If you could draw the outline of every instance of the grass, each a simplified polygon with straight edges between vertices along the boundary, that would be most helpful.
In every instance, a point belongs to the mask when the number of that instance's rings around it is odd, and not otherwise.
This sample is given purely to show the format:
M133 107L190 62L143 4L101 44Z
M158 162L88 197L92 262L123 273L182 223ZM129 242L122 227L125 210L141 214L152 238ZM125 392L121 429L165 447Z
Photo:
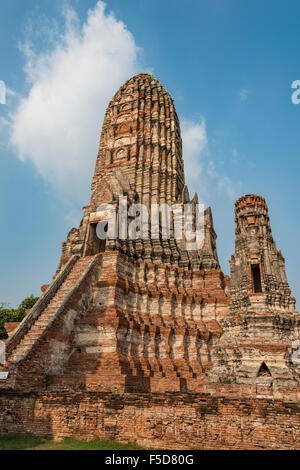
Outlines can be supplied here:
M134 444L129 443L125 444L118 443L114 441L103 441L96 439L89 441L83 441L69 437L64 438L63 440L58 442L42 438L19 434L5 434L0 436L0 450L137 450L142 448Z

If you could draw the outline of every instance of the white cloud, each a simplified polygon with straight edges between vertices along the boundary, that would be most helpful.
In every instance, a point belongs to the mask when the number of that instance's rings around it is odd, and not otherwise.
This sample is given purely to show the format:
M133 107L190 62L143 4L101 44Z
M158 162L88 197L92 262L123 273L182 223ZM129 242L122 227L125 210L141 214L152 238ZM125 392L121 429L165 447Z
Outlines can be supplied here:
M65 218L72 226L77 227L79 224L82 217L82 211L77 208L76 209L72 208L66 214Z
M236 164L238 163L239 159L239 155L237 149L234 147L232 151L232 154L231 163Z
M8 126L8 128L11 124L11 122L7 119L4 117L0 116L0 129L3 126Z
M7 95L11 96L12 97L16 97L17 95L17 93L13 90L7 87L6 86L6 91Z
M25 72L30 88L27 96L20 99L16 112L12 117L12 126L11 143L16 148L19 158L23 161L30 159L39 173L63 197L82 203L89 197L89 186L96 159L98 145L103 117L109 101L122 82L134 74L140 72L138 62L138 48L132 35L122 21L118 21L113 14L105 12L105 4L99 0L94 9L89 11L85 22L82 26L74 10L68 7L64 12L63 29L57 32L57 23L43 27L42 33L45 41L45 33L50 38L51 50L47 47L37 48L28 40L22 48L26 60Z
M89 11L85 22L81 24L76 12L69 7L64 11L62 26L43 18L38 26L32 23L27 29L31 37L21 47L25 60L25 73L29 88L27 96L21 98L14 92L10 92L10 96L18 102L15 113L11 117L11 143L16 149L19 158L23 161L30 160L41 175L67 203L68 209L67 220L75 222L78 218L78 205L87 204L90 194L90 183L95 164L102 123L106 107L121 83L133 75L142 71L139 65L138 48L132 35L122 21L117 20L113 14L105 11L105 4L99 0L94 9ZM209 153L205 119L191 120L182 118L181 123L186 179L191 192L198 191L200 202L208 198L212 185L225 192L227 186L234 187L216 169L216 165ZM7 126L7 120L1 120L0 127ZM232 188L226 194L232 194ZM34 33L35 42L31 39Z
M208 143L206 129L205 119L201 118L199 121L187 120L183 118L180 120L181 126L181 131L183 146L183 154L185 173L186 180L189 186L192 191L197 191L200 198L204 197L204 193L199 193L199 185L200 187L204 169L203 162ZM192 193L189 197L193 197Z
M233 182L229 177L225 175L221 175L218 179L218 189L225 193L229 199L233 201L237 199L241 193L241 183L239 182Z
M241 101L245 101L247 100L249 91L245 88L244 88L240 91L239 96L240 94L240 99Z
M231 200L237 199L241 189L241 184L233 180L222 171L218 170L218 162L212 158L209 149L205 120L203 117L198 121L187 120L183 118L181 121L181 130L183 145L183 154L186 182L190 190L190 197L193 197L193 193L197 191L200 203L209 204L213 197L212 191L218 190ZM233 155L234 160L229 163L237 163L238 153L236 148L233 148Z

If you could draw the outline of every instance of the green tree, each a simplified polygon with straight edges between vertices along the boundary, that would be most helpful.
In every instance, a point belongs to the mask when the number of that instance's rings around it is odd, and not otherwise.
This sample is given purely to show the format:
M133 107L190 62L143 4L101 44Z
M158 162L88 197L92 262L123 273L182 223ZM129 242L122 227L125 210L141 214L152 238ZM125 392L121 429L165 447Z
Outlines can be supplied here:
M32 293L31 295L25 298L20 304L17 309L10 308L9 304L3 303L5 302L0 302L0 339L6 339L8 335L7 334L4 325L7 322L18 322L22 321L26 314L26 309L31 309L38 299L38 297L34 297Z
M38 299L40 297L34 297L32 293L31 295L25 298L19 305L18 309L20 320L16 320L19 321L20 321L25 317L27 308L28 309L31 309Z

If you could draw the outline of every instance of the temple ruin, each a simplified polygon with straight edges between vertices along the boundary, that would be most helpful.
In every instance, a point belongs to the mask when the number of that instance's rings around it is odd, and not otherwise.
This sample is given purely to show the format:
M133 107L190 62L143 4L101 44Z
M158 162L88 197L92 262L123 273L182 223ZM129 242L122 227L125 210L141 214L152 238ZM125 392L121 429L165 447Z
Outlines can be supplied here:
M169 237L164 237L159 223L155 236L132 239L127 236L101 240L97 235L97 226L108 215L98 209L103 203L116 208L117 224L120 224L119 202L126 199L128 204L144 204L150 215L153 205L176 205L177 210L189 203L196 210L198 195L190 196L185 182L180 125L172 99L160 82L148 74L140 74L124 82L108 105L104 120L93 180L90 204L84 207L80 227L72 228L63 244L60 262L51 284L43 286L41 297L21 323L13 327L6 342L6 362L0 369L7 374L0 381L0 431L27 433L57 439L64 437L115 439L121 442L132 441L148 448L265 449L300 449L300 367L295 348L300 334L300 321L286 276L284 259L273 238L265 198L252 194L244 195L235 203L235 251L230 260L230 276L224 275L219 263L211 208L206 208L203 214L204 226L202 247L187 250L185 239L176 239L172 224Z

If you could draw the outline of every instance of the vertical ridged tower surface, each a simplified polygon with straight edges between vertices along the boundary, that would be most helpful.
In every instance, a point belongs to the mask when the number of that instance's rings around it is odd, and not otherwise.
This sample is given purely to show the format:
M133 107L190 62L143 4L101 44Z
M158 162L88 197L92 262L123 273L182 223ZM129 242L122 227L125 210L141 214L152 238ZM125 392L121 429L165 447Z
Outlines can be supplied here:
M169 94L161 84L154 78L147 74L141 74L130 79L122 85L109 104L104 119L94 177L92 184L93 194L91 204L95 207L104 202L112 202L124 189L118 176L122 174L138 201L148 206L152 203L166 202L172 204L180 200L185 183L184 176L182 153L182 145L179 122L173 102Z
M108 105L104 119L93 180L91 201L89 206L84 207L84 216L78 229L74 228L70 231L67 241L63 244L62 263L72 255L77 254L81 256L92 255L99 251L99 245L95 232L95 224L101 220L98 208L105 203L115 207L118 214L120 198L127 198L127 207L137 204L143 204L148 212L148 236L143 235L136 240L126 237L120 237L118 225L116 239L106 239L105 251L116 250L136 259L148 262L174 264L184 268L214 270L220 268L216 248L216 239L210 207L203 212L204 228L204 243L193 250L186 250L186 241L184 237L180 240L173 235L174 212L170 212L170 234L168 238L163 236L160 218L157 239L151 235L151 217L153 213L152 204L160 205L167 204L170 209L176 203L178 211L184 212L184 204L190 204L193 209L193 216L195 221L198 199L197 193L190 201L188 189L185 184L180 125L173 102L169 94L158 80L147 74L141 74L133 77L123 84Z
M235 208L235 230L236 234L235 253L230 260L231 272L231 308L233 312L239 311L244 309L256 311L258 307L263 311L278 312L295 312L295 300L291 295L285 271L285 261L273 238L270 223L267 205L263 197L252 194L245 195L236 201Z

